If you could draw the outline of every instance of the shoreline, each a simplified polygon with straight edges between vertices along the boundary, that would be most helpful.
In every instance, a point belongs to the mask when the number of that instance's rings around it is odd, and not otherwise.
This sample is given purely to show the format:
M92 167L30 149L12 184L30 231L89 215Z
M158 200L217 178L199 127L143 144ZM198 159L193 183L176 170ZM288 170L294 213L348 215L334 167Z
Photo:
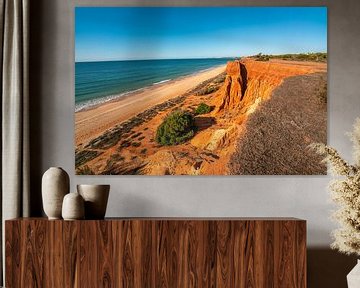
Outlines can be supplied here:
M170 84L199 74L221 67L227 64L222 64L218 65L212 67L196 71L189 74L184 75L171 79L165 79L147 86L142 87L134 90L127 91L117 94L113 94L85 101L81 103L75 103L75 113L86 111L96 108L101 105L106 103L115 102L126 97L130 97L136 94L147 90L155 87L159 87L162 85ZM78 108L76 107L82 105L82 107Z
M155 85L145 87L139 91L135 91L126 95L101 103L95 105L75 112L75 147L84 144L103 133L103 132L149 108L185 93L194 87L207 80L220 74L225 71L226 64L222 64L205 70L199 71L189 75L183 76Z

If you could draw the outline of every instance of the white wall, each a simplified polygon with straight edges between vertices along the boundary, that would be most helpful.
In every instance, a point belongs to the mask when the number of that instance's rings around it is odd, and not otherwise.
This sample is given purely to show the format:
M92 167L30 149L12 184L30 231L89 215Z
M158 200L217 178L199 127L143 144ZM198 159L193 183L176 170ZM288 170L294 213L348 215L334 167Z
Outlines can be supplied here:
M330 212L333 208L330 203L326 187L330 178L326 176L252 176L205 177L169 176L164 177L142 176L74 176L74 5L116 5L153 3L161 4L161 1L87 1L44 0L32 1L31 72L31 102L32 116L31 123L32 131L33 191L39 188L41 174L50 166L61 166L67 170L71 176L71 186L74 190L77 183L111 183L111 193L108 208L107 216L287 216L302 218L308 220L308 247L327 246L330 242L329 233L334 226L329 219ZM360 31L360 2L355 0L331 1L310 0L306 1L217 1L192 1L198 3L244 5L307 5L328 5L329 37L328 49L329 57L328 143L336 147L349 159L351 146L344 133L350 130L354 119L360 115ZM180 1L172 1L172 5L195 5L190 1Z

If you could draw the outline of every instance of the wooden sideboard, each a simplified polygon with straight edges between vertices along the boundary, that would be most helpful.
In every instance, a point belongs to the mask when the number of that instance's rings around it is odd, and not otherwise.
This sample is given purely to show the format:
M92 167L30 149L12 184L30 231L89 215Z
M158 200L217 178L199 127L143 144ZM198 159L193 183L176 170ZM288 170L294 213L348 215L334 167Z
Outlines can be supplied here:
M224 287L257 288L268 287L301 288L306 287L306 221L292 218L259 218L255 219L239 218L121 218L101 220L87 220L77 221L49 220L42 218L23 218L5 221L6 236L6 287L43 287L47 288L80 287L90 288L109 287L132 287L136 288L149 287Z

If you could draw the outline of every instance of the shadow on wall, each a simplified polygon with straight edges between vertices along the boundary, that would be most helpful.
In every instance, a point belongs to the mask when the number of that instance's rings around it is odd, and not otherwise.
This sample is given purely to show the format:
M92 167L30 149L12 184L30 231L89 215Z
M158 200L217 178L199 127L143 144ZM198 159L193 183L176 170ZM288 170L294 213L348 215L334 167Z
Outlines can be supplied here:
M345 255L333 250L325 248L321 248L317 249L308 249L307 254L308 259L307 260L308 266L307 270L308 278L308 288L347 288L346 276L352 269L356 264L356 256L349 256Z

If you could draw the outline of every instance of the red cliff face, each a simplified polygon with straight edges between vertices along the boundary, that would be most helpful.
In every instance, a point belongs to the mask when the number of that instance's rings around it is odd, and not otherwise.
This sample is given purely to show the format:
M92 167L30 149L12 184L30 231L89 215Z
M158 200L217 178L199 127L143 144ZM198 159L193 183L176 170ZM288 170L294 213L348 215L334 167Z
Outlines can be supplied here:
M223 86L220 90L218 95L220 96L217 103L216 107L218 112L225 110L233 109L239 107L245 93L247 84L246 69L244 65L238 61L228 62L226 70L227 75Z
M255 105L259 104L261 101L266 100L270 97L273 90L287 77L315 72L313 67L307 66L303 64L298 64L290 61L284 62L263 62L250 59L245 59L243 60L236 60L228 63L226 68L227 76L224 84L217 94L214 104L216 105L215 113L224 113L238 109L243 113L249 110L252 111Z

